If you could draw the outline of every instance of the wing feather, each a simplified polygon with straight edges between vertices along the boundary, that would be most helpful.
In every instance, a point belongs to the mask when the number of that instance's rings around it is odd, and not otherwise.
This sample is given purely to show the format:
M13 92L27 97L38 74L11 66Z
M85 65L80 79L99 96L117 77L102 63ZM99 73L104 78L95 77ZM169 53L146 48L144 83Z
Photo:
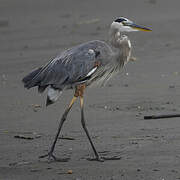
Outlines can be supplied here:
M109 47L107 44L101 41L90 41L90 42L82 44L78 46L76 46L63 52L44 66L38 69L37 71L37 68L33 74L33 72L29 73L32 75L28 75L24 78L28 80L27 81L23 81L25 85L25 87L30 88L36 86L40 87L40 91L44 91L45 88L50 85L54 88L61 89L62 89L66 86L71 85L78 83L83 82L89 79L90 76L94 74L99 67L98 66L96 67L98 60L100 65L107 62L101 60L105 55L107 59L107 53L105 52L110 52ZM104 53L100 54L102 50Z
M95 69L94 70L95 63L97 60L96 54L97 55L96 51L87 46L82 49L77 48L65 51L65 52L58 56L54 59L48 64L44 66L34 79L35 84L37 84L42 87L45 86L51 85L55 88L59 89L63 89L63 87L70 84L72 85L76 83L76 82L80 82L80 80L85 78L91 74L93 74L97 68Z

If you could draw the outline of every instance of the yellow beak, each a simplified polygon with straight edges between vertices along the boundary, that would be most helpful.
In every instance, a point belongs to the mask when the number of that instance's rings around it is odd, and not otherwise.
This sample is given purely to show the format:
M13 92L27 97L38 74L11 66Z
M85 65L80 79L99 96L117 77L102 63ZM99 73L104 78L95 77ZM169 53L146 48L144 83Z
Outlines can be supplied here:
M138 25L134 23L127 25L134 29L136 29L140 31L153 31L151 29Z

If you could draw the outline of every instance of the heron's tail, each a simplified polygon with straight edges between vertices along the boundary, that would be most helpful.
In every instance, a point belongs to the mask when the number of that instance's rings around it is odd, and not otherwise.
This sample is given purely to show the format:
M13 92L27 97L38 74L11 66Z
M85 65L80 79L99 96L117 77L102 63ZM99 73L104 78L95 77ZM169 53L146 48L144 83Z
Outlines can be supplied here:
M32 88L33 87L38 86L38 92L42 93L49 85L47 84L48 85L43 85L42 87L41 82L42 81L44 77L44 73L42 73L44 69L42 68L44 67L39 67L41 68L38 68L34 70L22 79L23 84L24 82L24 87L28 89ZM53 88L51 85L48 90L47 98L46 102L46 106L47 106L56 102L61 94L62 94L62 90Z
M34 70L27 75L22 79L23 84L24 82L24 87L28 89L37 85L37 83L36 76L41 72L42 68L41 66L40 68L38 68Z
M24 87L28 89L32 88L33 87L38 86L38 92L40 93L44 92L44 91L47 87L48 85L41 86L40 83L43 78L43 74L42 73L43 67L39 67L41 68L38 68L34 70L23 78L22 81L24 83Z

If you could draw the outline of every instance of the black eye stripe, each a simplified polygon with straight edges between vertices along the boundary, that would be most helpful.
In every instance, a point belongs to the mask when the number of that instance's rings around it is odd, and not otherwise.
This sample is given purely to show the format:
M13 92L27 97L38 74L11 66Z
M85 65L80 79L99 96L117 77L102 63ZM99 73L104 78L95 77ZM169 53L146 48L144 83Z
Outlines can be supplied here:
M123 18L119 18L114 21L119 23L121 23L119 22L127 21L127 20Z

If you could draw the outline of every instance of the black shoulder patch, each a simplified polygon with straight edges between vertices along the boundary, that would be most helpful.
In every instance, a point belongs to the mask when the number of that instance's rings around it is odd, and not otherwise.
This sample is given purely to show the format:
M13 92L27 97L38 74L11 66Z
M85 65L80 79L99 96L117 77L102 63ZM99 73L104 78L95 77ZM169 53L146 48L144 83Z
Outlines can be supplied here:
M100 54L100 51L94 50L95 54L96 59Z

